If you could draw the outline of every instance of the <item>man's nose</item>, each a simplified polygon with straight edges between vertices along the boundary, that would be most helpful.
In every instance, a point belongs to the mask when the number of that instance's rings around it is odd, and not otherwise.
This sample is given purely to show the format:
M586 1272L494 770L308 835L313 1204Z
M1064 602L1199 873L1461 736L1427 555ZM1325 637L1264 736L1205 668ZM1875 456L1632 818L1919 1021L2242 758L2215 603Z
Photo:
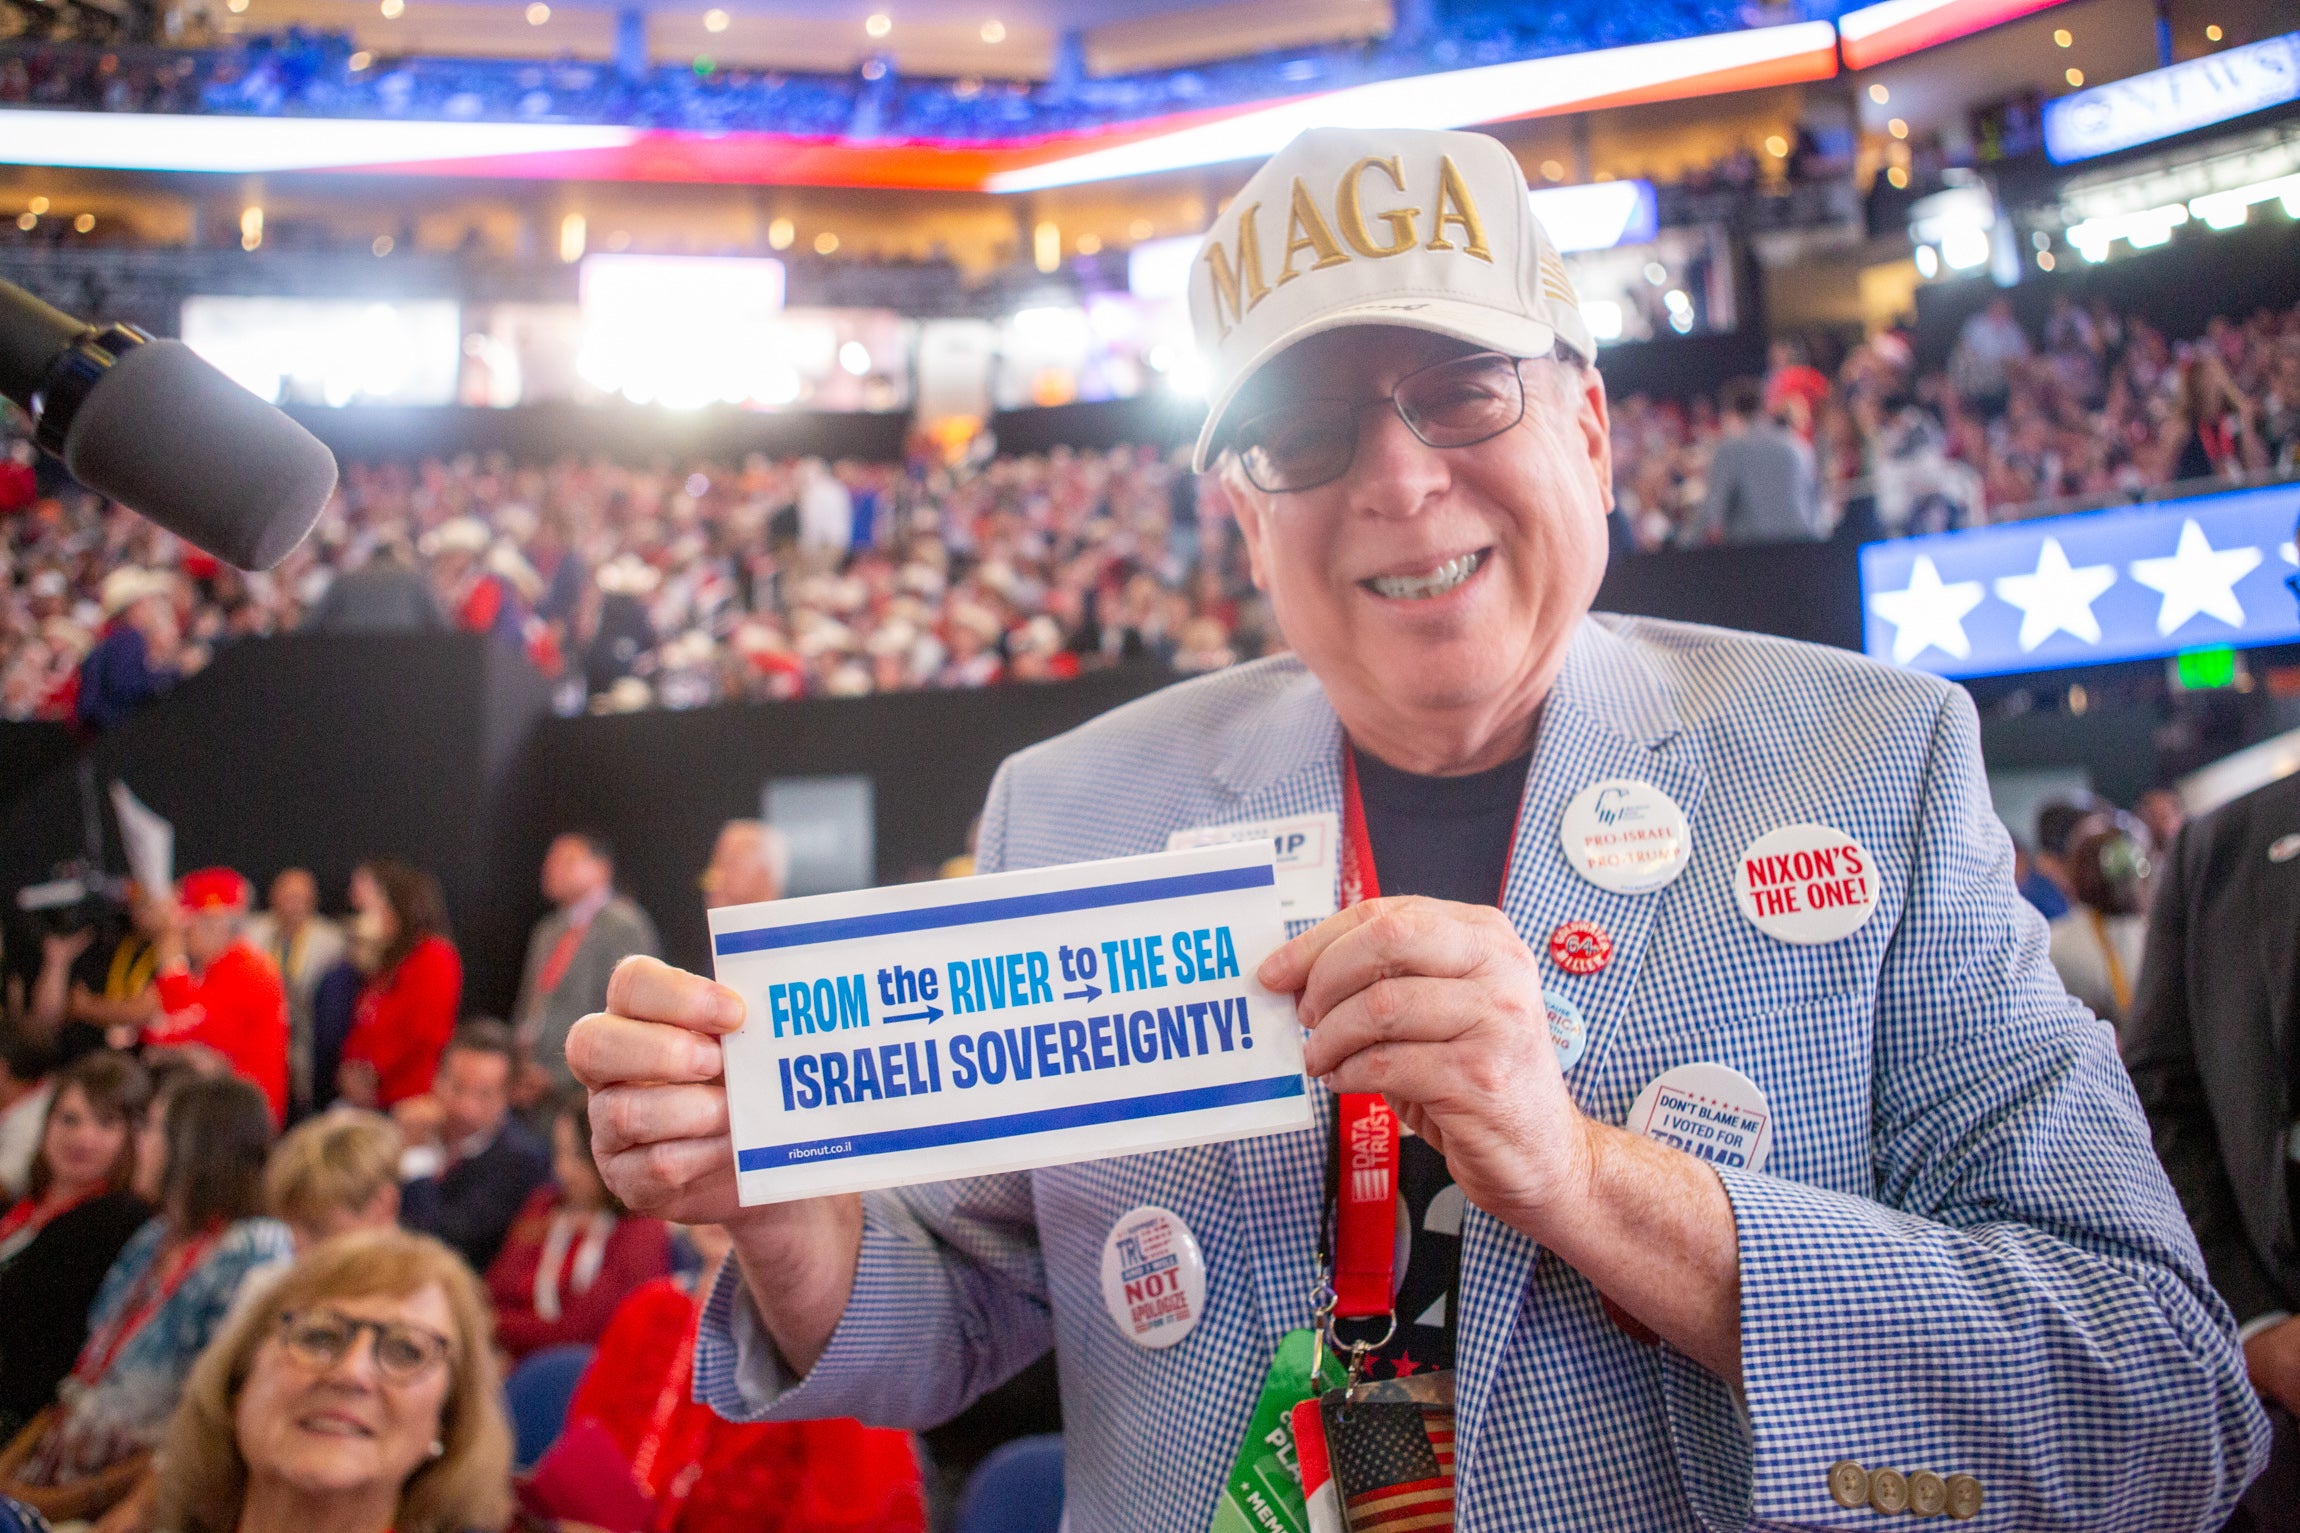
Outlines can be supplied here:
M1357 448L1349 476L1350 491L1355 508L1385 517L1407 517L1420 512L1450 485L1450 472L1439 451L1419 440L1394 407L1367 408L1359 417Z

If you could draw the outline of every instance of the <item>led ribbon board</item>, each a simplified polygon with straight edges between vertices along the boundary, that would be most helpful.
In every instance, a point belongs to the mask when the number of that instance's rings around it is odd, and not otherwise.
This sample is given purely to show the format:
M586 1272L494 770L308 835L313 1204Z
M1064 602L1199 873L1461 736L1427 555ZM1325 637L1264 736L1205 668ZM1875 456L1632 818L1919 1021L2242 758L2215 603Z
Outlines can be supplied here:
M1869 544L1860 552L1865 651L1876 659L1959 678L2156 658L2207 646L2254 647L2300 641L2300 602L2284 584L2300 567L2293 539L2300 483Z
M150 171L246 174L300 171L493 178L1025 191L1267 155L1309 126L1379 122L1398 127L1451 127L1830 78L1836 70L1836 31L1818 21L1734 31L1394 79L1282 101L1253 102L1072 132L980 140L856 140L744 131L717 133L595 125L179 115L0 109L0 163Z
M1845 65L1850 69L1863 69L2049 8L2062 0L1889 0L1845 12L1838 20Z
M2046 153L2056 165L2081 161L2206 127L2300 98L2300 31L2229 49L2062 97L2045 104L2043 124Z

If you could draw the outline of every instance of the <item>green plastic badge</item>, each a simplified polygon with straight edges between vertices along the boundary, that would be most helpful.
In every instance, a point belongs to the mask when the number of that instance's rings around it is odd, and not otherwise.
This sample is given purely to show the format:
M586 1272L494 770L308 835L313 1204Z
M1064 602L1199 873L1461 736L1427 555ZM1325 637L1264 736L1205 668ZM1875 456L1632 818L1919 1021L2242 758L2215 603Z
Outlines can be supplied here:
M1319 1353L1312 1330L1291 1330L1281 1339L1211 1523L1209 1533L1309 1533L1308 1515L1300 1480L1291 1422L1292 1407L1348 1382L1345 1367L1330 1349L1319 1354L1317 1378L1311 1376L1312 1355Z

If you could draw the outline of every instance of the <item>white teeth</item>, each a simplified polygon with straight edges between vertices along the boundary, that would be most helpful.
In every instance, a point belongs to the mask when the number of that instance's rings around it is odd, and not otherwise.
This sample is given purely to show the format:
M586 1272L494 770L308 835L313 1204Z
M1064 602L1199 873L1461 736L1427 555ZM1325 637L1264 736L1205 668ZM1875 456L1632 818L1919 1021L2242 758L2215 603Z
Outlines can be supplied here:
M1441 564L1427 574L1414 576L1383 576L1371 578L1367 583L1376 593L1388 598L1410 600L1428 599L1446 593L1466 581L1481 565L1485 556L1482 551L1456 557Z

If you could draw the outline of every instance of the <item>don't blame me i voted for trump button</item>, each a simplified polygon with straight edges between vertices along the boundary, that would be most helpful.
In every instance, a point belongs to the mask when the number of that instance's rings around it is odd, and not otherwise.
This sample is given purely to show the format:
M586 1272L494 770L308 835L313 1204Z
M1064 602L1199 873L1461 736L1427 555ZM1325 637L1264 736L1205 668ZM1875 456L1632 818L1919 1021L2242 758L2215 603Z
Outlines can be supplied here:
M1255 983L1257 966L1284 941L1271 841L1261 840L1083 864L720 909L710 914L716 975L745 998L746 1023L724 1043L740 1201L748 1205L1029 1168L1305 1128L1310 1116L1294 1002Z

